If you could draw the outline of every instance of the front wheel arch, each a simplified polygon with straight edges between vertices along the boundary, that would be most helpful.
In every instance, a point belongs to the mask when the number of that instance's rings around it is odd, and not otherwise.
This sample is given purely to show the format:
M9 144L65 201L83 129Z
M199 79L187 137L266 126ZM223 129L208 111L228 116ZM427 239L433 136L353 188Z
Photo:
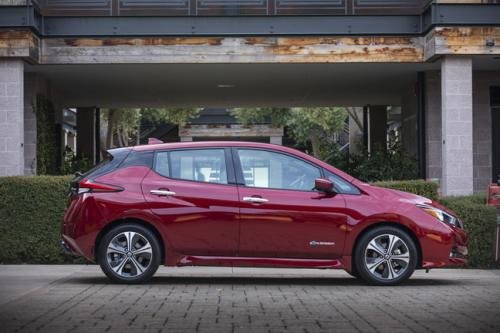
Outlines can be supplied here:
M351 265L353 272L353 274L357 274L356 270L354 252L358 243L362 236L371 230L378 227L383 226L388 226L397 228L407 233L412 239L417 249L417 265L416 269L422 268L422 251L420 242L413 231L413 230L402 224L394 222L382 221L380 222L371 224L363 229L357 236L355 240L351 249Z

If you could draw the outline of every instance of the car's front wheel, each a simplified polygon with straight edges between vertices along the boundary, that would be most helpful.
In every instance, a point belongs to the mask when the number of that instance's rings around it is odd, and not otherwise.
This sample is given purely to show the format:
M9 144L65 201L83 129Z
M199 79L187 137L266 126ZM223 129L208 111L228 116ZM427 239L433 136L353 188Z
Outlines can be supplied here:
M150 279L154 274L158 268L161 260L161 248L158 239L152 231L142 225L136 224L124 224L116 227L107 232L102 238L99 244L97 254L97 260L102 270L112 281L120 283L141 283Z
M398 284L408 279L414 273L418 258L418 252L415 243L408 233L398 228L390 226L381 226L373 229L364 234L358 242L354 252L356 269L361 278L369 283L379 285L393 285Z

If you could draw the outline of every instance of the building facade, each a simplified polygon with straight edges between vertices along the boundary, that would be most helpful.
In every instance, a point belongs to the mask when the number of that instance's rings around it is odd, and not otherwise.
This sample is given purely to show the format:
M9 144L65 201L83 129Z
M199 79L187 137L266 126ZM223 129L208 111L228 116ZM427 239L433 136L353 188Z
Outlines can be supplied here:
M63 1L49 0L0 0L0 175L32 174L36 168L37 122L34 101L40 93L50 99L56 111L56 121L62 124L64 108L77 108L78 137L86 131L95 133L98 107L192 106L219 107L270 106L339 106L364 107L364 123L372 124L368 139L376 140L383 130L377 129L378 119L387 118L387 106L401 107L403 145L419 158L421 177L439 179L443 194L466 194L483 191L500 172L499 142L500 130L500 2L495 0L309 0L161 0L156 1L94 0ZM86 150L97 149L94 140L79 143Z

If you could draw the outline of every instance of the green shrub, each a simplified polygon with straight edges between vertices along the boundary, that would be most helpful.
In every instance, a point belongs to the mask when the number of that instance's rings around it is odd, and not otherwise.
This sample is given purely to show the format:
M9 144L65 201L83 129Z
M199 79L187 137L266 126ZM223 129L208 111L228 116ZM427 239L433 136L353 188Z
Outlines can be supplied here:
M469 253L469 265L473 267L489 267L494 264L494 260L493 256L496 231L496 208L486 205L486 197L483 195L471 195L473 196L450 197L445 197L440 199L441 203L455 212L464 223L464 227L468 234L469 238L469 243L468 247Z
M431 182L423 180L409 180L405 181L395 181L377 182L373 183L373 185L412 193L434 200L438 200L438 184L434 182Z
M31 177L0 177L0 243L2 247L0 254L0 263L6 264L29 263L70 263L74 261L72 257L63 254L59 246L60 234L60 223L66 207L68 187L71 177L65 176L33 176Z

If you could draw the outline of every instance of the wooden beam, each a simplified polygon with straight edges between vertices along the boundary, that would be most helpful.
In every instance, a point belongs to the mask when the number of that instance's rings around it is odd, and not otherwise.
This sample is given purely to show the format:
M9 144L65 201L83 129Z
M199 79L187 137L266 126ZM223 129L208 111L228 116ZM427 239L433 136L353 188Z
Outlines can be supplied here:
M425 61L432 60L439 56L446 55L496 55L500 54L500 27L437 27L426 36L425 47Z
M28 30L0 29L0 57L13 58L24 58L31 63L38 63L39 59L39 49L40 41L38 37Z
M126 38L53 38L43 40L43 52L41 59L43 64L125 63L337 63L360 62L423 62L423 47L420 37L407 37L387 36L373 37L366 37L166 37Z

